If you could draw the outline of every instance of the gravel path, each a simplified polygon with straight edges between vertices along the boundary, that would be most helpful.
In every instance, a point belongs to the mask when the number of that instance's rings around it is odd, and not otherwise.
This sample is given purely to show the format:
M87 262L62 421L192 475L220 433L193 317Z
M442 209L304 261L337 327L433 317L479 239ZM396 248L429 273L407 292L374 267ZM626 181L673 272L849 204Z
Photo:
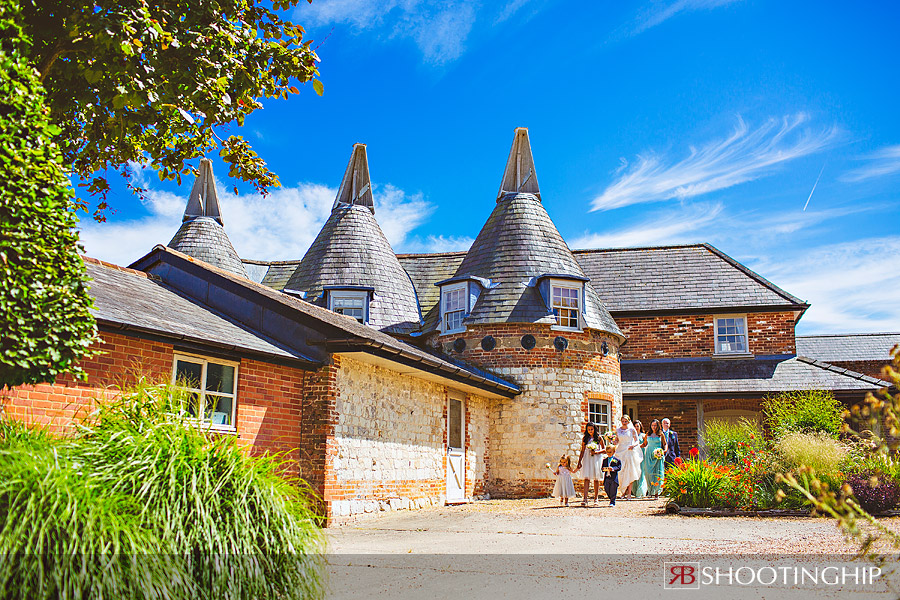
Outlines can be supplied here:
M830 519L820 518L689 517L665 514L663 500L620 501L613 507L602 501L595 507L560 507L554 499L480 501L465 505L385 513L329 530L332 598L550 598L602 595L625 583L637 598L661 596L665 562L718 561L723 565L810 567L848 561L853 549ZM698 597L735 598L885 598L898 596L879 582L874 586L832 585L734 586L704 588ZM894 518L889 525L900 530L900 519ZM863 567L868 563L846 563Z

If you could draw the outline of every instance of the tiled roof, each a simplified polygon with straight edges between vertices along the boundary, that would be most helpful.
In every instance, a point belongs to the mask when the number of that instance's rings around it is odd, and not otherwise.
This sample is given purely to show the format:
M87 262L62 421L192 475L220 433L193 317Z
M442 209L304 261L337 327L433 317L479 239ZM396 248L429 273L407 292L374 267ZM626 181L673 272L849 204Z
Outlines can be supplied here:
M803 301L786 292L708 244L680 246L587 250L575 250L573 253L607 308L614 313L637 311L682 310L787 306L800 310L807 306Z
M436 326L440 317L438 304L440 297L440 289L435 283L452 277L465 257L465 251L439 254L404 254L398 255L399 261L409 275L415 287L424 319L423 330L433 330Z
M257 283L224 270L216 269L203 262L194 261L189 257L158 245L149 254L135 262L132 266L153 272L158 264L170 263L182 270L181 261L189 261L207 273L204 277L220 277L235 285L234 292L227 293L229 307L234 306L236 310L249 303L259 306L264 304L263 298L277 305L279 314L297 322L314 323L320 327L324 326L329 332L328 337L323 340L325 346L334 351L342 347L371 352L381 357L411 365L420 370L463 382L510 397L519 393L519 387L495 375L401 341L387 334L360 323L354 318L341 315ZM255 311L249 311L255 321L261 319ZM179 275L179 282L188 285L188 280ZM245 298L245 302L234 302L237 297ZM162 266L160 272L169 272L169 268ZM356 210L368 212L365 208L359 206Z
M227 236L222 226L212 217L201 216L189 219L183 223L168 245L171 248L192 257L242 277L248 277L243 264Z
M482 292L472 311L463 323L556 323L534 282L534 278L549 274L563 274L584 277L584 273L556 228L540 200L535 195L524 193L509 193L499 199L495 208L475 240L456 272L456 276L476 276L491 280L493 285ZM614 321L590 286L586 286L584 316L588 327L622 335Z
M888 333L834 334L800 336L796 336L797 352L800 355L829 362L860 361L882 361L886 362L891 360L891 349L900 343L900 332Z
M274 261L270 262L262 261L252 261L253 264L267 266L266 272L259 282L268 287L281 291L285 286L299 265L300 260L294 260L290 261ZM251 261L245 261L245 266Z
M369 305L369 325L377 329L394 333L405 333L419 329L421 318L415 290L409 277L401 265L371 211L367 206L342 204L335 207L322 229L293 274L283 288L288 290L305 292L307 300L324 306L323 290L327 286L358 286L375 288L375 296Z
M306 357L282 347L264 336L226 318L197 302L185 298L157 279L141 272L114 266L85 257L87 272L91 278L90 293L94 301L93 316L103 325L157 334L163 337L189 341L197 344L283 359L291 359L311 363Z
M865 375L802 357L772 359L725 360L693 359L632 361L623 360L621 366L623 394L632 395L727 393L762 393L816 389L836 391L872 391L887 386L885 382Z

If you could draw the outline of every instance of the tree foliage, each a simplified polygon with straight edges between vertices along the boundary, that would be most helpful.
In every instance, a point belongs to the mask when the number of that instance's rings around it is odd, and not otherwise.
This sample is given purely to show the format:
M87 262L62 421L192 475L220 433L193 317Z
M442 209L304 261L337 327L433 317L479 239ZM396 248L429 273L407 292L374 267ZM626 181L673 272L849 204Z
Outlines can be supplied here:
M804 391L782 392L765 400L762 408L768 425L776 438L792 432L821 432L836 438L841 431L843 423L843 406L830 391L818 390L802 390Z
M23 0L25 29L34 41L31 58L47 91L52 120L61 130L59 140L65 161L82 180L90 181L88 191L98 197L101 219L109 186L106 170L118 170L128 179L130 162L156 168L161 179L177 179L191 172L189 161L216 149L230 166L230 175L253 183L261 194L280 183L243 137L222 135L229 124L242 125L249 114L262 107L261 98L285 98L300 91L294 84L312 81L316 92L322 94L314 51L303 38L304 28L280 17L276 11L294 7L298 0L194 0L97 0Z
M18 23L20 18L15 0L0 0L0 182L0 330L0 387L53 380L62 371L77 371L76 362L85 355L95 336L95 325L89 311L91 302L87 292L84 265L77 252L76 218L71 201L71 191L62 167L60 150L53 141L61 130L50 122L43 102L44 92L29 61L29 40Z

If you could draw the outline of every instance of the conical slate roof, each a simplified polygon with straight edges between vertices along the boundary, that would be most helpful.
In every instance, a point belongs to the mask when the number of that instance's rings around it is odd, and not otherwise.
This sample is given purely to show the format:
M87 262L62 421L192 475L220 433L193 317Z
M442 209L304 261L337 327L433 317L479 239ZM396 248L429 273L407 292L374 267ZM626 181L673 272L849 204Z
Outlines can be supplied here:
M200 159L200 171L191 191L181 226L169 243L168 247L242 277L248 277L243 264L224 230L210 159Z
M470 314L463 322L469 324L510 323L555 323L555 317L550 313L537 285L537 278L548 275L571 276L588 280L583 271L547 213L540 199L527 130L518 128L496 206L457 270L454 277L473 276L491 280L491 285L482 291ZM584 318L586 326L621 336L621 332L590 284L585 286ZM530 173L532 177L523 184L530 186L530 193L508 191L508 187L520 188Z
M331 215L283 289L289 292L303 292L306 300L325 307L326 300L324 292L326 288L371 288L375 293L369 304L369 326L391 333L407 333L419 328L421 318L416 292L408 275L401 265L375 218L365 148L363 144L356 144Z

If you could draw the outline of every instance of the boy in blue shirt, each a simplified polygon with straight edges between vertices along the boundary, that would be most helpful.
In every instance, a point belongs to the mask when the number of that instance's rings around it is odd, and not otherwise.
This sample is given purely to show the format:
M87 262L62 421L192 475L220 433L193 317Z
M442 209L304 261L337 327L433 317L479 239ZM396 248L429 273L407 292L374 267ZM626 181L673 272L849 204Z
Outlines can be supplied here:
M618 486L618 473L622 465L620 460L614 456L616 450L616 446L611 444L606 446L607 457L602 460L602 471L604 475L604 489L606 494L610 500L610 506L614 506L617 494Z

